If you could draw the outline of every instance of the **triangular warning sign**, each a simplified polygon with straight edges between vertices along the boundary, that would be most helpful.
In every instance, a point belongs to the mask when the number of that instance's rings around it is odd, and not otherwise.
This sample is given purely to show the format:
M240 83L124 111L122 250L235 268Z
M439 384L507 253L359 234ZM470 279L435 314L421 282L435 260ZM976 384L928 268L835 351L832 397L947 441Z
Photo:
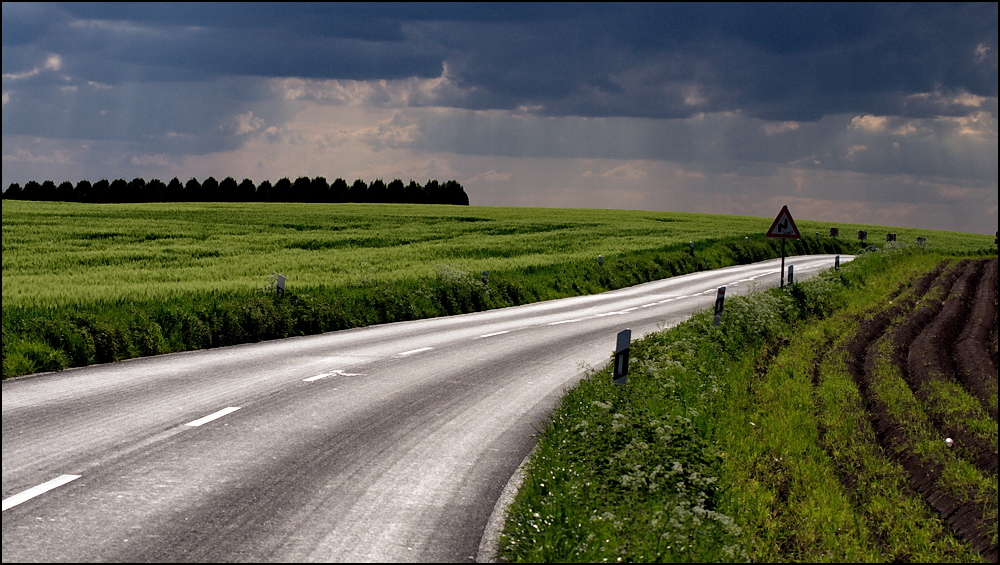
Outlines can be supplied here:
M787 206L783 206L770 228L766 233L766 237L801 239L801 236L797 227L789 212Z

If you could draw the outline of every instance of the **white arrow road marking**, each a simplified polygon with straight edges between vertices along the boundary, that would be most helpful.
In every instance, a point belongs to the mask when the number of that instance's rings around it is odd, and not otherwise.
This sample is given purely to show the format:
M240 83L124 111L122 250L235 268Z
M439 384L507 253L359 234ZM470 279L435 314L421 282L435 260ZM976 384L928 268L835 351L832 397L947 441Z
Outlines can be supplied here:
M214 413L188 423L184 425L195 427L200 426L231 413L240 409L240 407L228 407Z
M331 373L341 376L348 377L362 376L366 376L366 374L350 373L348 373L342 370L335 370Z
M61 476L21 492L2 501L2 511L5 511L24 502L81 477L81 475L61 475Z
M312 377L306 378L302 381L309 382L313 382L334 375L346 377L366 376L366 374L348 373L342 370L332 370L331 372L319 374Z

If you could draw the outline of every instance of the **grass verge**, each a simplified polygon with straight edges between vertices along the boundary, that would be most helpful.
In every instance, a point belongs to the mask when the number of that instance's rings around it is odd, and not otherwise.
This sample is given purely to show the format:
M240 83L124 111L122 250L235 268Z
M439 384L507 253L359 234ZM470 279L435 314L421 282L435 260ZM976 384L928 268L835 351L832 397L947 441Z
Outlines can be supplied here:
M935 267L943 257L903 251L863 255L836 273L827 273L787 289L762 292L728 301L722 327L713 327L708 311L666 332L655 334L633 344L628 386L613 386L609 368L594 372L565 395L530 460L523 486L510 508L500 544L500 559L519 562L724 561L981 561L988 552L976 551L914 484L912 475L887 444L872 417L872 392L859 387L846 346L858 331L859 323L909 291L920 276ZM996 472L984 474L948 451L940 437L925 434L906 437L951 460L937 479L948 490L978 501L996 494ZM907 417L926 429L927 417L910 410ZM885 398L905 398L911 389L897 392ZM892 379L879 377L879 386L892 387ZM996 548L994 513L992 539Z

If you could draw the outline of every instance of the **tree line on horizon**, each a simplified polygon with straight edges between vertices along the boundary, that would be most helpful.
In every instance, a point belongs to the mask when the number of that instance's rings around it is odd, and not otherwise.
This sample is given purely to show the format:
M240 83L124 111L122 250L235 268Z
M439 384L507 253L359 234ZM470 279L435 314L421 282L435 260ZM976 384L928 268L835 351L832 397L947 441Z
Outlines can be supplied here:
M412 180L407 184L397 178L386 184L381 178L369 183L359 178L349 185L343 178L337 178L331 184L322 175L314 178L300 177L293 181L286 176L273 184L267 179L258 185L246 178L238 184L233 177L227 177L221 182L210 176L202 182L193 177L183 184L176 176L167 183L155 178L147 182L140 177L131 181L102 179L94 183L83 179L75 185L67 181L57 185L51 180L40 182L32 180L23 185L12 183L3 193L4 200L59 201L95 203L194 202L227 202L400 203L469 205L469 199L462 185L453 179L443 183L430 179L423 186Z

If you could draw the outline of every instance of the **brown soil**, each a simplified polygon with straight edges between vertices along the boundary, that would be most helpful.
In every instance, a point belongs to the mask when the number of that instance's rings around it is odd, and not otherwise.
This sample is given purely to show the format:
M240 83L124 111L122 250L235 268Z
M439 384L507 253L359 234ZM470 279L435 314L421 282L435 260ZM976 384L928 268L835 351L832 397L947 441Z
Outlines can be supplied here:
M941 516L955 534L966 541L988 561L997 562L997 544L987 533L991 520L996 521L997 501L974 501L941 488L939 484L943 468L939 463L912 453L906 430L871 389L873 368L879 358L878 347L888 340L893 344L892 360L915 395L928 406L928 417L942 438L951 437L955 442L954 453L989 475L997 475L997 442L965 428L961 424L961 415L949 414L934 404L931 388L942 383L956 382L978 400L995 424L997 420L996 400L997 382L996 348L997 306L997 259L989 260L965 260L946 268L944 263L914 283L911 291L894 298L891 306L861 322L855 335L848 342L849 368L865 400L876 435L884 451L900 464L908 475L910 488L921 495Z

